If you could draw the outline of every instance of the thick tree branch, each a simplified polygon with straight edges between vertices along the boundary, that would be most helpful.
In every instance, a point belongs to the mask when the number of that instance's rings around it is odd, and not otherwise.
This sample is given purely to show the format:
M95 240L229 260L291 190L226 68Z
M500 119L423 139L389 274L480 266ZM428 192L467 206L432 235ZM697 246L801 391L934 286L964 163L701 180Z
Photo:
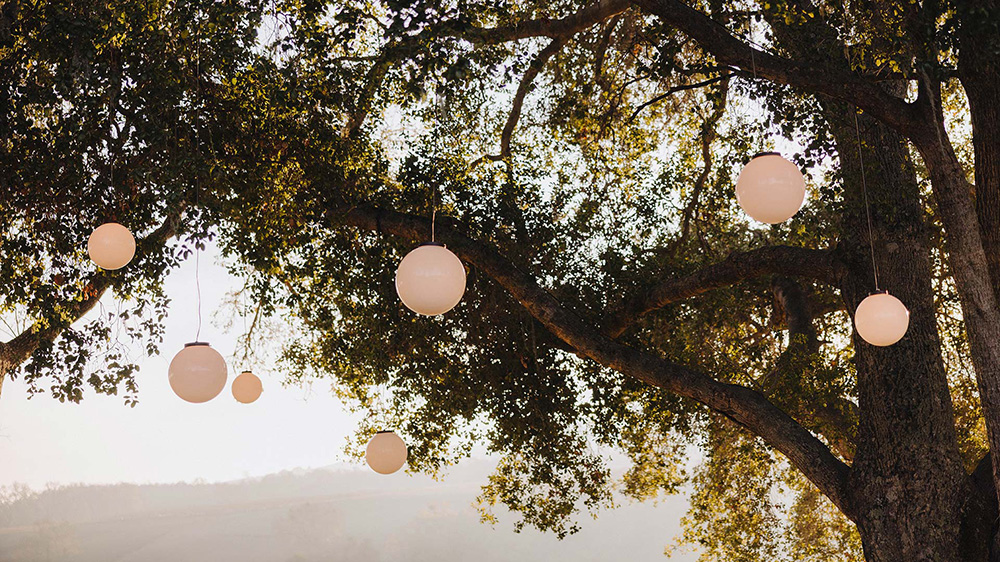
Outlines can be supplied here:
M841 273L841 266L832 251L786 246L769 246L744 252L734 253L722 262L707 266L691 274L664 281L650 288L608 315L602 333L615 339L637 320L652 310L719 288L766 275L779 274L787 276L808 278L836 286Z
M494 44L535 37L566 38L588 29L601 22L624 11L631 5L628 0L600 0L565 18L548 19L550 18L523 21L511 26L491 28L466 28L458 32L461 37L474 43Z
M65 303L59 308L60 316L66 320L59 322L36 323L6 343L0 343L0 392L5 378L32 355L41 345L54 341L65 329L84 316L98 303L106 291L114 285L115 275L100 269L84 287L79 299ZM176 233L185 206L182 202L165 220L163 224L147 236L137 242L137 255L146 254L161 246Z
M700 11L687 5L680 0L634 0L637 5L688 35L722 64L736 66L744 70L753 68L759 77L849 102L863 109L908 137L913 133L922 115L916 107L888 93L871 81L837 63L832 58L829 65L807 65L759 50L736 38L727 28Z
M789 344L776 361L774 369L759 381L761 390L769 397L778 392L784 381L794 380L796 385L817 362L820 345L813 323L815 311L811 310L810 304L800 285L790 278L778 276L772 282L772 289L775 299L775 310L784 316L789 335ZM857 407L853 402L839 396L830 403L822 403L794 398L792 403L779 403L785 410L811 430L825 437L836 452L848 461L852 461L855 450Z
M758 435L785 456L845 513L852 513L847 501L846 485L848 469L821 441L755 390L718 381L698 371L625 346L601 334L593 325L563 306L530 276L522 272L491 247L466 237L438 220L439 239L467 263L472 264L502 286L552 333L574 348L577 354L651 385L697 401L726 416ZM369 207L357 207L341 213L330 211L329 220L335 225L347 225L413 239L423 238L431 225L425 218Z

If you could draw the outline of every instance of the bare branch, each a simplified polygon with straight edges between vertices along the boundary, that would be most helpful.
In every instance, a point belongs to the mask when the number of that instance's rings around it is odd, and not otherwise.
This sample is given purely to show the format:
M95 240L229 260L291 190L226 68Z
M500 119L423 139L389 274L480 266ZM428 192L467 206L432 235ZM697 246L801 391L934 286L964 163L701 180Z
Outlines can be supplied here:
M645 102L638 107L629 118L628 121L633 121L642 110L677 93L694 89L703 88L722 81L726 81L736 73L731 73L705 80L701 82L673 87L661 94Z
M470 171L486 160L497 161L509 159L511 152L510 147L512 135L519 120L524 100L532 85L534 80L551 57L558 52L565 43L565 38L556 38L540 52L530 64L521 80L501 136L501 149L498 155L486 155L477 159L470 167Z

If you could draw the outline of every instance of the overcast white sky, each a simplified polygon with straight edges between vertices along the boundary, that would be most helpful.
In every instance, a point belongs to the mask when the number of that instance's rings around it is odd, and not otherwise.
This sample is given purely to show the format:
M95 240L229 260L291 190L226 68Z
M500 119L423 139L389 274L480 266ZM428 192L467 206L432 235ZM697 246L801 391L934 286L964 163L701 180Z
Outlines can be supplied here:
M174 354L194 338L197 317L194 305L194 259L189 260L167 278L167 291L172 300L162 355L140 361L138 406L129 409L119 397L98 396L90 392L80 404L61 403L41 393L28 401L25 385L19 380L6 382L0 400L0 486L22 481L37 489L51 483L175 482L196 480L219 481L266 474L288 469L320 467L347 460L341 451L355 424L322 382L311 389L281 387L278 375L261 374L265 392L255 404L241 405L233 399L228 387L219 397L205 404L189 404L176 397L168 385L167 367ZM225 334L211 321L212 312L220 307L227 292L239 287L239 281L228 274L211 249L201 256L201 279L204 316L202 337L228 358L234 351L242 325ZM241 365L229 365L230 382Z

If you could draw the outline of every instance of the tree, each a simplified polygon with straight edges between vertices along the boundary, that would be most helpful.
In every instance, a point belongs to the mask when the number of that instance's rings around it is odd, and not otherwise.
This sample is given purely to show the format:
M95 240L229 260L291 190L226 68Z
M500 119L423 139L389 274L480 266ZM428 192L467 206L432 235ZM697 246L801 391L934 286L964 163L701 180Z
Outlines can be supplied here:
M268 96L274 121L265 125L287 140L266 160L233 158L229 170L256 169L275 180L271 189L235 192L228 209L227 248L259 271L259 298L270 307L287 307L303 321L311 337L290 344L284 357L293 379L331 374L340 393L406 433L415 469L435 470L465 455L474 441L503 456L481 499L523 512L525 524L570 533L578 506L596 510L611 502L612 479L593 442L625 451L634 462L622 489L639 499L676 488L686 445L705 449L687 535L720 559L850 559L854 522L866 560L996 560L996 465L986 453L1000 446L1000 235L995 121L1000 11L995 2L709 2L603 0L592 4L385 2L288 3L279 17L288 30L278 39L282 97ZM733 174L751 153L780 134L800 144L796 162L813 171L814 197L790 223L767 230L749 225L733 206ZM469 289L461 307L438 319L414 319L392 294L392 271L405 251L430 235L434 213L436 236L469 265ZM873 288L872 243L881 282L908 305L912 318L907 338L891 348L870 347L851 333L850 314ZM775 490L792 496L783 524ZM868 235L865 192L871 201L872 236ZM835 507L818 509L816 490Z
M149 354L156 353L168 304L160 285L165 274L206 237L203 199L212 199L210 186L213 140L227 134L212 115L229 110L215 105L215 92L251 60L261 11L254 3L142 2L0 2L0 85L3 89L0 139L0 307L10 339L0 343L0 389L6 376L24 376L32 393L46 392L41 385L49 381L51 393L60 400L79 401L87 384L100 393L123 394L127 403L135 405L135 366L129 347L134 342ZM122 222L139 237L137 257L127 268L116 272L98 270L85 257L86 238L97 225L110 220ZM110 289L121 299L117 310L104 310L81 327L70 327L93 309ZM180 247L170 240L181 235L190 242Z
M201 234L215 228L226 251L253 269L252 287L264 314L293 313L305 330L282 357L291 380L329 376L342 397L371 412L369 427L395 425L409 441L412 470L440 470L481 442L502 458L481 496L486 519L498 503L522 513L521 523L568 534L580 508L594 512L613 503L614 488L641 500L678 489L690 448L703 450L684 538L705 548L707 560L998 560L997 507L1000 425L1000 189L997 98L1000 75L1000 8L996 1L910 2L602 0L592 3L289 1L270 6L252 49L253 5L219 4L214 40L234 49L189 89L190 64L163 78L165 87L137 97L136 116L156 113L149 100L166 94L165 107L200 125L174 138L206 149L163 151L152 187L195 205ZM17 101L34 88L62 93L8 109L5 161L17 164L12 202L31 201L28 187L60 170L60 157L82 158L77 177L93 179L95 167L73 143L73 131L25 120L33 111L82 106L28 60L72 60L72 42L45 39L50 29L41 25L2 67ZM754 151L789 138L797 164L810 171L811 201L793 220L767 230L748 223L733 202L734 174ZM396 300L391 276L401 256L433 232L469 266L469 288L461 306L439 319L416 318ZM73 247L94 220L52 243L40 239L22 263L9 239L30 242L22 223L39 215L30 204L4 208L4 254L6 311L28 308L38 319L61 318L62 342L73 315L38 313L37 295L48 295L44 267L52 251L78 269ZM908 335L892 348L873 348L852 334L850 315L873 287L872 244L880 282L906 303L912 315ZM619 484L607 468L604 448L620 449L633 463ZM99 209L107 205L92 185L72 194ZM120 83L130 88L163 69L153 63ZM181 4L165 8L167 14L207 13L208 5ZM134 272L136 284L159 279L163 268ZM140 24L122 37L159 36ZM37 350L29 365L59 364ZM116 68L114 56L95 60L102 71ZM42 134L47 150L24 150ZM180 28L202 29L189 14Z

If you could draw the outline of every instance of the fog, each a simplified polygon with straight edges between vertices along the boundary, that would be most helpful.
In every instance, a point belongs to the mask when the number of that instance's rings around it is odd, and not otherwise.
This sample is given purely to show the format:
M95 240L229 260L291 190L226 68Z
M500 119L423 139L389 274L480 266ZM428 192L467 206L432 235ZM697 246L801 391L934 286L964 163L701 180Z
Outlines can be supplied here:
M39 492L18 486L5 488L0 509L0 560L13 562L44 561L117 562L239 561L243 562L342 561L477 561L664 561L664 548L673 543L685 505L683 498L670 498L659 504L625 504L618 509L602 512L597 521L583 515L582 531L561 541L553 535L530 530L514 533L515 515L503 511L496 527L481 523L473 502L490 468L485 461L474 461L452 470L442 481L401 474L382 476L352 467L283 472L261 478L214 484L204 483L53 487ZM693 555L677 554L670 560L693 561Z

